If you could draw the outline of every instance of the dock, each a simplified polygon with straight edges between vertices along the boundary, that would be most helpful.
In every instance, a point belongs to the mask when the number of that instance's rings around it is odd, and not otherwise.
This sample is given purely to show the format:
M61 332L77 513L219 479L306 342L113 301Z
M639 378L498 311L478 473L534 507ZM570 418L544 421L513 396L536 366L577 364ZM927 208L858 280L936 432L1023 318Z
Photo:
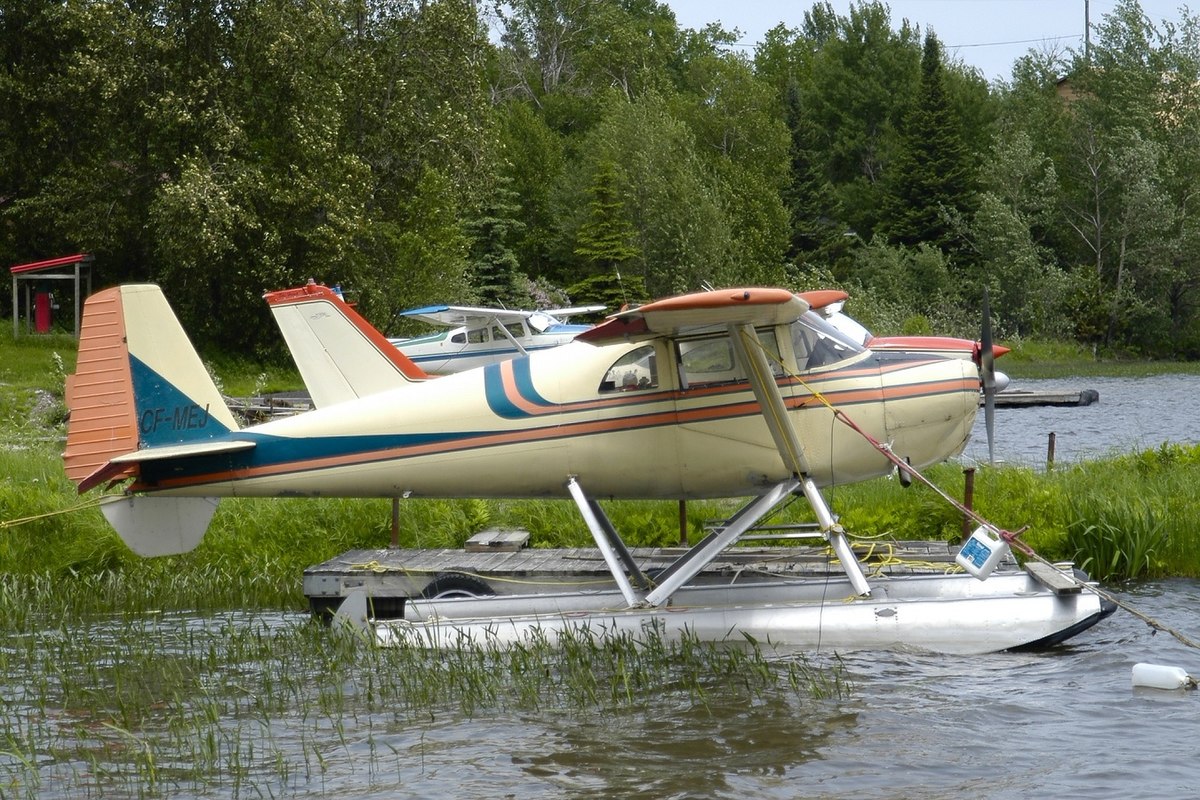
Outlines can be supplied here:
M1040 406L1074 407L1091 405L1099 402L1099 392L1093 389L1054 392L1050 391L1034 391L1014 390L1010 389L996 394L994 398L996 408L1016 408ZM983 400L981 395L981 405Z
M315 616L333 613L347 594L361 588L371 597L377 618L402 616L405 598L497 595L616 589L616 585L600 552L595 548L530 548L523 546L527 532L497 537L492 530L478 534L462 549L356 549L304 570L303 589ZM698 584L724 584L803 577L844 576L843 568L821 539L812 545L785 546L748 544L732 547L721 554L693 580ZM954 562L960 544L941 541L896 541L854 545L855 554L869 574L939 574L958 569ZM643 573L652 576L669 565L687 549L679 547L630 548L633 559ZM1006 565L1016 566L1010 554ZM478 541L496 542L480 547Z

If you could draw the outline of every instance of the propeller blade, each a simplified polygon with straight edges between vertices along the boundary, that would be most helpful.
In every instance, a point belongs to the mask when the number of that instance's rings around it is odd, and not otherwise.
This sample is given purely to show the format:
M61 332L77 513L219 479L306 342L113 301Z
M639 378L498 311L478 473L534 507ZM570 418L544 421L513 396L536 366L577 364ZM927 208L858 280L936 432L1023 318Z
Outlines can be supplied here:
M982 324L980 348L980 367L984 397L985 422L989 456L989 464L994 464L994 419L996 383L995 358L992 337L989 295L988 288L984 285L982 303Z

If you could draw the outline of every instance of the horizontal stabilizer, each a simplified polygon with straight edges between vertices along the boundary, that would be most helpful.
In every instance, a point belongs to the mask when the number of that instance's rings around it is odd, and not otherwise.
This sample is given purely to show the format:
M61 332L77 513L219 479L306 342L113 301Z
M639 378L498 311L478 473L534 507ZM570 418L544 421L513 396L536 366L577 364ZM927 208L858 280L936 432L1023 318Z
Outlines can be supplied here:
M151 557L181 554L192 550L199 544L220 502L215 498L193 497L129 496L107 500L101 503L101 510L106 519L132 551L140 556Z
M242 440L235 441L215 441L153 448L134 451L112 458L110 463L121 464L140 463L157 460L185 458L195 456L210 455L243 451L255 448L255 442Z

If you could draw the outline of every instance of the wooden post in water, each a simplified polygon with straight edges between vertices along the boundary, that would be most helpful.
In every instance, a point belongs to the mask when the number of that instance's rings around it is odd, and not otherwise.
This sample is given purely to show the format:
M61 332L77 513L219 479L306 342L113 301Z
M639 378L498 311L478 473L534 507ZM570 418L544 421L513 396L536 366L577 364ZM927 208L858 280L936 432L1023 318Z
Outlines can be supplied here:
M680 546L687 547L689 545L688 529L686 511L686 500L680 500L678 504L679 514Z
M1048 436L1047 464L1047 468L1050 469L1053 467L1055 456L1056 432L1051 431Z
M964 468L964 498L963 505L968 509L973 510L973 501L975 468ZM972 532L972 519L968 516L964 514L962 522L962 536L961 540L964 544Z
M391 538L390 549L398 549L399 545L399 509L400 497L392 497L392 504L391 531Z

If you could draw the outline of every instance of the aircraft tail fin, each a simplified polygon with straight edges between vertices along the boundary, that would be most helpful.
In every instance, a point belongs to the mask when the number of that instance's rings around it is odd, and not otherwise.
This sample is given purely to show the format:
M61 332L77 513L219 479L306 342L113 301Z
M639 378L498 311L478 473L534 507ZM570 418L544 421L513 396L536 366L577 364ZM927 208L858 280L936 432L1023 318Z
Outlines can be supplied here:
M426 380L429 376L398 350L376 329L328 287L310 282L307 286L270 292L265 297L295 361L315 406L319 408Z
M141 476L142 465L151 461L251 449L255 444L233 440L228 436L239 427L159 288L153 285L125 285L104 290L89 297L84 307L76 372L67 379L66 400L69 411L68 433L64 457L65 471L82 492L102 484ZM200 543L218 503L213 498L132 496L105 500L100 509L130 549L144 557L188 552Z
M164 448L213 447L213 441L237 430L238 425L157 285L120 285L89 296L84 307L76 373L67 379L66 400L70 414L64 460L67 475L84 491L105 482L138 475L139 463Z

